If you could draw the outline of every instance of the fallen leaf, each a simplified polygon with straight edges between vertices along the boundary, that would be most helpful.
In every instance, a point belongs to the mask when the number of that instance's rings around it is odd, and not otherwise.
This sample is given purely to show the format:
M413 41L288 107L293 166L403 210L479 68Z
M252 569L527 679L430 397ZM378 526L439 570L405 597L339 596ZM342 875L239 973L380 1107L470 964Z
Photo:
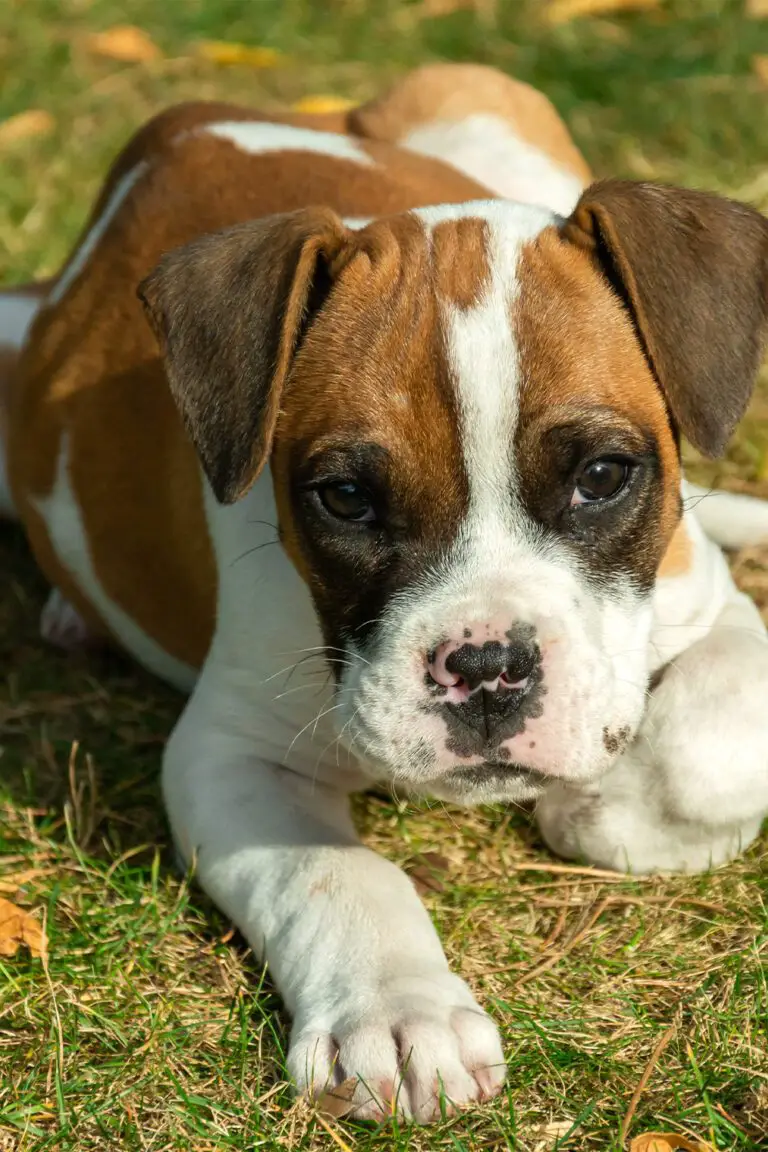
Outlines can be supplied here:
M649 1132L637 1136L631 1141L629 1152L673 1152L676 1148L683 1152L715 1152L708 1143L691 1139L675 1133L667 1133Z
M34 958L42 957L46 950L46 940L41 925L32 915L9 901L0 897L0 956L14 956L22 945L26 946Z
M404 869L411 879L417 891L421 895L428 893L442 893L445 887L439 874L447 871L449 867L449 861L439 853L433 852L427 852L414 857L405 862Z
M748 17L755 19L768 18L768 0L746 0L745 13Z
M544 18L551 24L561 24L586 16L598 16L632 10L652 9L660 6L662 0L551 0L544 12Z
M756 55L752 57L751 62L753 71L764 86L768 87L768 55Z
M341 1118L350 1112L353 1107L353 1098L357 1087L358 1081L356 1077L352 1077L345 1080L338 1086L326 1092L317 1099L315 1107L318 1112L327 1117L334 1118Z
M562 1141L574 1127L574 1120L549 1121L533 1129L532 1135L537 1142L533 1145L533 1152L550 1152L553 1147L557 1145L557 1141Z
M268 69L278 67L286 62L286 57L277 50L265 47L253 46L235 42L217 41L201 41L196 46L196 53L203 58L221 65L247 65L251 67Z
M495 8L495 0L423 0L420 6L420 14L428 18L449 15L462 10L471 10L484 13Z
M0 877L0 893L15 893L24 885L43 876L52 874L55 870L49 868L47 869L29 869L13 873L7 873Z
M12 144L25 139L50 133L55 128L55 120L49 112L41 109L29 109L0 122L0 145Z
M356 106L356 102L342 97L318 94L305 97L292 105L292 110L303 113L316 114L321 114L347 110Z
M120 25L104 31L90 34L85 41L87 49L95 55L127 63L147 63L161 58L163 52L141 28L131 25Z

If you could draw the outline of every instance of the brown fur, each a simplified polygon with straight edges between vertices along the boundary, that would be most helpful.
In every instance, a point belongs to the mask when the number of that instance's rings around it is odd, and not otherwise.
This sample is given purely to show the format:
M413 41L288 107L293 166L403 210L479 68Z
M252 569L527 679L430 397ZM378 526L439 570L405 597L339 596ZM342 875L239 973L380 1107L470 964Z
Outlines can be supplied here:
M632 316L647 357L678 428L702 453L720 455L750 399L768 328L768 220L748 206L712 194L609 179L593 185L582 196L563 233L569 241L592 255Z
M429 239L421 224L411 217L372 223L355 238L353 252L338 278L338 289L325 316L310 330L296 363L278 426L272 466L286 547L300 570L312 579L301 545L301 535L289 497L288 475L297 461L317 452L364 441L381 446L386 454L386 472L394 506L414 534L436 540L449 539L466 506L468 497L466 478L460 465L459 420L440 327L439 300L444 296L476 297L482 288L488 261L479 228L472 228L472 242L477 244L473 286L467 269L458 284L447 275L441 249L455 247L465 224L479 225L481 221L457 221L441 227L441 241L430 250ZM362 309L367 321L364 327L354 321ZM339 429L339 411L344 413L343 427Z
M651 431L660 449L663 480L663 504L659 525L659 560L679 520L680 468L677 447L668 419L665 404L625 310L589 254L568 242L553 227L525 247L521 260L515 322L520 347L521 391L519 458L535 473L540 455L539 446L547 429L574 417L625 424L627 429Z
M462 309L467 309L477 304L490 279L490 269L488 257L488 224L482 219L468 217L463 219L442 221L433 229L432 238L434 273L437 291L440 297Z
M81 274L58 306L39 317L34 338L15 374L10 395L9 473L12 490L37 558L48 579L69 598L95 630L105 629L58 559L32 501L51 491L63 432L67 431L72 468L71 481L86 524L93 563L106 593L170 654L197 666L207 649L214 621L216 577L204 513L199 465L169 392L155 342L136 295L136 287L166 252L211 231L273 213L303 208L314 199L345 215L378 215L446 199L468 199L486 195L478 185L437 162L399 153L385 145L371 145L376 167L309 153L249 155L225 141L208 136L191 136L174 147L169 142L179 123L168 117L151 170L140 179ZM124 160L113 169L113 178L127 167ZM132 160L138 157L135 144L128 145Z

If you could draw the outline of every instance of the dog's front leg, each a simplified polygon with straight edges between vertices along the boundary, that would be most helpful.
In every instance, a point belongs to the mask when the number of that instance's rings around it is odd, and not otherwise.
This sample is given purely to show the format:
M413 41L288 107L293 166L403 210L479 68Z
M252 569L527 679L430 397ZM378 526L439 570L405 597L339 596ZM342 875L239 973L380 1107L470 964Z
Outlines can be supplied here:
M557 784L547 791L538 805L537 818L546 843L559 855L582 858L599 866L641 873L657 871L698 872L732 859L754 839L768 810L768 643L760 617L750 599L734 590L710 631L667 665L651 695L639 736L613 769L595 785L578 789Z
M197 878L219 907L233 920L268 967L294 1021L287 1067L299 1089L317 1095L357 1076L355 1100L359 1117L378 1118L394 1110L423 1122L440 1115L440 1096L457 1106L495 1095L506 1074L497 1029L479 1007L466 984L450 972L435 930L409 879L399 869L357 842L345 793L260 760L250 741L233 732L232 716L207 706L204 694L195 694L168 745L164 766L164 791L176 842L187 861L195 860Z

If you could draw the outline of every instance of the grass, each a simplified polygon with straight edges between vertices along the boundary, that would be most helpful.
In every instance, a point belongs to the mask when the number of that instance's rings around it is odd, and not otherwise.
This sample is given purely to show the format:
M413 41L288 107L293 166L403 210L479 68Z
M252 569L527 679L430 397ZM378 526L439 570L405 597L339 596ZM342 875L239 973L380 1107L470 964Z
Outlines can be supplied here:
M219 913L173 870L157 784L162 745L181 703L174 694L117 657L77 661L47 650L36 637L45 589L16 531L1 530L0 561L6 576L0 600L0 733L0 890L46 918L50 959L0 958L0 1150L50 1150L408 1149L619 1150L623 1119L641 1086L631 1130L665 1129L698 1134L722 1150L758 1150L768 1137L767 843L715 874L691 879L629 881L558 866L543 849L525 815L404 807L371 797L359 804L360 827L367 841L400 863L437 851L444 860L427 898L451 958L501 1024L509 1061L509 1090L496 1104L419 1132L318 1120L304 1103L293 1103L281 1079L287 1024L268 981ZM131 130L157 108L184 97L218 96L278 106L318 91L366 98L404 67L437 56L488 61L537 83L555 99L597 172L659 178L730 192L768 209L767 93L752 70L752 55L768 52L768 22L742 19L742 2L668 0L655 9L548 26L541 2L498 2L494 22L468 11L428 18L422 4L385 0L167 0L5 0L0 10L0 118L35 107L52 113L53 131L0 149L0 278L9 281L54 271L72 244L105 166ZM697 475L768 495L768 381L725 460L714 466L691 460ZM150 65L118 64L88 52L86 34L128 20L145 28L165 55ZM193 57L190 46L201 37L272 46L286 55L279 68L222 68ZM737 559L740 582L768 606L765 555Z

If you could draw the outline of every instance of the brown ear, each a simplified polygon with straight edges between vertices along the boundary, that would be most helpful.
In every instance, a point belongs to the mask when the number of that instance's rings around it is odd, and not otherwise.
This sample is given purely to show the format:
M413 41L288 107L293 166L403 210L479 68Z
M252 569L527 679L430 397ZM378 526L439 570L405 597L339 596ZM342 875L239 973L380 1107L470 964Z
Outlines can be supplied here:
M593 252L605 275L626 304L676 425L696 448L712 457L721 453L748 404L760 362L768 312L768 221L752 208L714 195L643 183L608 180L589 187L561 231L568 240Z
M334 265L349 239L349 232L331 210L315 209L261 219L202 237L167 255L138 289L163 353L169 385L218 501L232 504L251 487L267 459L279 413L282 390L302 334L330 288Z

